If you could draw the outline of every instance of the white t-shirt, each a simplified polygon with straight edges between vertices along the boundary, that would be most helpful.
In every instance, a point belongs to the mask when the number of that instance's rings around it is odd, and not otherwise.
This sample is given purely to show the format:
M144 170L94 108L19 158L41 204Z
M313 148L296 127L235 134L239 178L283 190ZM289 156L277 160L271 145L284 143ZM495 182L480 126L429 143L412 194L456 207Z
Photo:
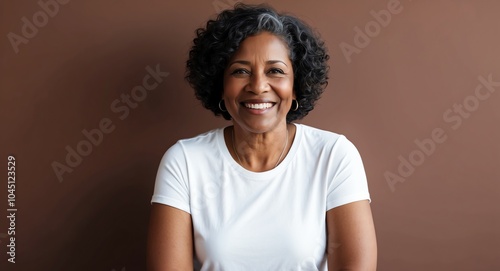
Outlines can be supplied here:
M208 132L190 139L180 140L165 153L158 170L152 202L169 205L191 214L194 231L195 249L197 261L195 261L196 270L227 270L231 271L246 270L319 270L326 271L326 213L329 209L355 201L370 199L365 172L360 156L355 146L342 135L314 128L301 124L295 124L297 129L294 141L288 154L276 168L265 172L252 172L239 165L231 156L226 146L222 128Z

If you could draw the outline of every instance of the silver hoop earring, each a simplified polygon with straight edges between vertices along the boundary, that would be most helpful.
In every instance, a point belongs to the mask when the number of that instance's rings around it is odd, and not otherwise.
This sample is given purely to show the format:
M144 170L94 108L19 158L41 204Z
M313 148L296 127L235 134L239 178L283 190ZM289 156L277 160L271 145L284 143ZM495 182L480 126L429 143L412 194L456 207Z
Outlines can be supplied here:
M224 101L223 99L221 100L220 101L218 105L219 109L223 112L227 112L227 109L223 108L225 109L222 108L221 103L225 102Z
M293 101L292 99L292 108L293 106L294 101L296 105L295 105L294 109L291 110L293 111L297 111L299 107L299 105L298 101L294 99Z

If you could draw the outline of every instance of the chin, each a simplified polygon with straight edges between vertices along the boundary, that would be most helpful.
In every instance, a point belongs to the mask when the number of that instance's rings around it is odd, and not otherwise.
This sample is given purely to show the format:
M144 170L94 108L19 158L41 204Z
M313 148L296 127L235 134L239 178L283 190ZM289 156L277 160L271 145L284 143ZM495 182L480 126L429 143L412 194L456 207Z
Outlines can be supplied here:
M261 120L242 120L237 122L233 122L233 124L238 126L242 129L253 133L259 134L273 131L274 130L278 127L279 127L282 122L286 124L286 120L285 117L282 121L278 120L271 120L267 119Z

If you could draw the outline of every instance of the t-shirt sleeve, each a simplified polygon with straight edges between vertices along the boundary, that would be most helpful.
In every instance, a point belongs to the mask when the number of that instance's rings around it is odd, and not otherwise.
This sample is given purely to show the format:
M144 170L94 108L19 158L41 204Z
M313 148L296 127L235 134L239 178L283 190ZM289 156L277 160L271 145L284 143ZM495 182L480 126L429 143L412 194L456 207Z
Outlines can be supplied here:
M354 145L344 136L340 136L335 143L332 149L329 166L333 176L329 179L327 197L327 210L349 203L362 200L367 200L371 201L369 193L366 175L360 154Z
M189 186L187 175L186 157L181 144L178 142L169 148L162 158L158 169L155 182L154 191L151 202L163 204L171 206L184 211L190 213Z

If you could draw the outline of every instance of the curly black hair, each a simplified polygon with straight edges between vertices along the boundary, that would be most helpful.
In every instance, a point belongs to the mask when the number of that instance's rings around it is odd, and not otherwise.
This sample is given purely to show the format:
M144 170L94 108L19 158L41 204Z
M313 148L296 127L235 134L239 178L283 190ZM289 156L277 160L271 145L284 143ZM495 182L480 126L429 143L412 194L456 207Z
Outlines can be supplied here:
M237 50L240 44L246 37L263 32L269 32L281 38L289 49L289 55L294 71L294 85L293 90L300 107L296 111L290 110L287 115L287 123L304 117L310 112L328 84L328 73L329 67L327 63L329 58L324 43L319 37L308 25L299 19L290 15L276 13L274 9L266 5L248 5L237 3L232 10L226 10L220 13L215 20L209 20L204 28L197 29L186 65L186 78L190 85L194 88L196 97L201 101L204 107L214 112L216 116L221 115L227 120L232 119L227 111L220 111L219 105L223 92L223 75L229 60Z

